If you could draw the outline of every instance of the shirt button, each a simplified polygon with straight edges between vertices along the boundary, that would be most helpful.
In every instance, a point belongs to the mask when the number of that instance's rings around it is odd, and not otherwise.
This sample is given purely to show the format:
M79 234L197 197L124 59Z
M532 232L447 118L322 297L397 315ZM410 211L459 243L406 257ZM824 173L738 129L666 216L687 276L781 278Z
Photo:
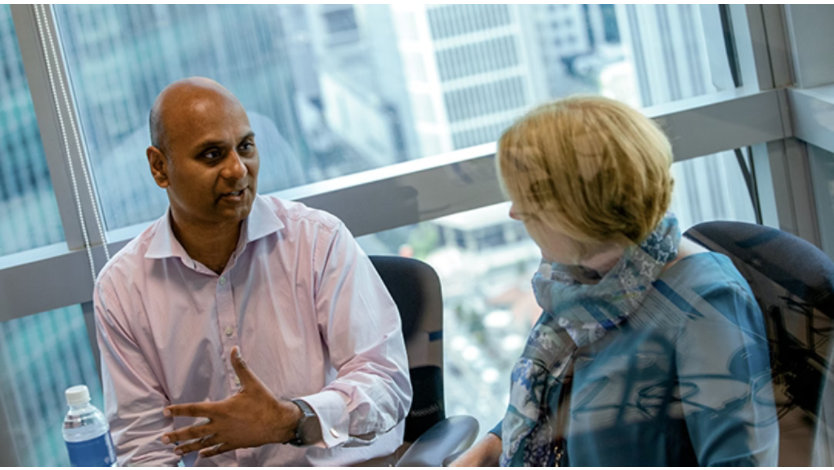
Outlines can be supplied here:
M223 276L222 275L219 279L219 281L220 285L224 285L226 281L226 278Z
M227 326L224 332L227 337L231 337L232 336L234 332L234 328L231 326Z
M335 429L331 428L329 431L333 438L339 438L340 435L339 434Z

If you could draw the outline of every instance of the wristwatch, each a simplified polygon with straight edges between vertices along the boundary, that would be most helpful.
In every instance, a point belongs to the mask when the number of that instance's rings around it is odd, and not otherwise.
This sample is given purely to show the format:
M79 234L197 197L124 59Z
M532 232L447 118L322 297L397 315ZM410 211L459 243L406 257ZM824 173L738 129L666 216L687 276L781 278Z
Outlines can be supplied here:
M288 443L295 446L305 446L313 444L320 440L320 436L321 432L318 417L309 405L302 400L294 399L292 402L299 407L303 414L299 421L295 431L295 436Z

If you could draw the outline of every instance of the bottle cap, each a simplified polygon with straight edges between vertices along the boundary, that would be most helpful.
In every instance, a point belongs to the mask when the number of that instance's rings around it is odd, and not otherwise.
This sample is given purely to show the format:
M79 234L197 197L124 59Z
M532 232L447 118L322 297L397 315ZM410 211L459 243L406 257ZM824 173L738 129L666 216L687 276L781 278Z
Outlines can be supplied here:
M82 405L90 401L89 391L86 385L76 385L66 389L65 393L67 404L72 406L77 405Z

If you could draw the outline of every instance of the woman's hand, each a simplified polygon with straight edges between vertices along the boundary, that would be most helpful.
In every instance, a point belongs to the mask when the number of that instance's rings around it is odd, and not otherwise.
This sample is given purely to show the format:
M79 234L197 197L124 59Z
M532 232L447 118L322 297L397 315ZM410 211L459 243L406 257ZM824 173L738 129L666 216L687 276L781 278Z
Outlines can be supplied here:
M499 458L502 450L502 441L498 436L492 433L487 433L487 435L459 457L448 465L452 467L481 467L498 466L499 462Z

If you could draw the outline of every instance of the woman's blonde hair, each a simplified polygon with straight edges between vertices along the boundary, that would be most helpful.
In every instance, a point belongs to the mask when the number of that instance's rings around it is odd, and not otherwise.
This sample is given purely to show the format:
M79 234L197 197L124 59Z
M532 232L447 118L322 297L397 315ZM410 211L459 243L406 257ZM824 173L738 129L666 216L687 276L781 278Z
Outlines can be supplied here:
M623 241L623 237L639 244L658 224L669 206L673 184L669 170L672 160L671 146L665 135L654 122L628 106L612 99L594 96L576 96L541 105L530 112L505 131L498 143L497 165L503 187L518 212L537 215L544 222L557 226L570 237L581 243Z

